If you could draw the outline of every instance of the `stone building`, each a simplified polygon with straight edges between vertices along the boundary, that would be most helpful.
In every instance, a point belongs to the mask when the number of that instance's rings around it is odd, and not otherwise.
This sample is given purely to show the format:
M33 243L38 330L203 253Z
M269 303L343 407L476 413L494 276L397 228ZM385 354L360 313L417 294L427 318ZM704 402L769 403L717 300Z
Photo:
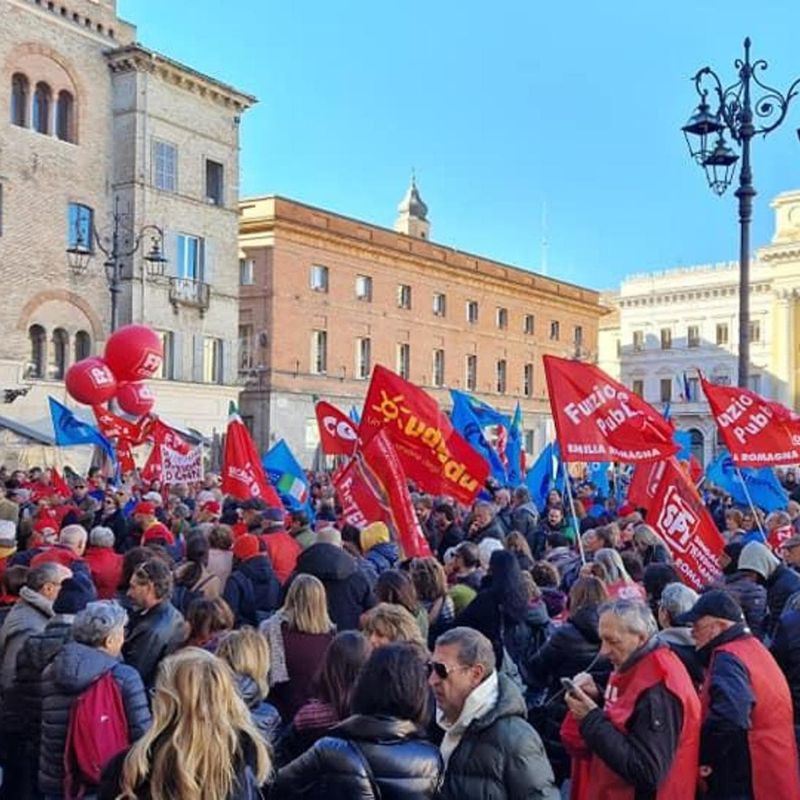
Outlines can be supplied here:
M153 382L159 414L207 435L224 424L228 400L237 398L238 258L237 254L239 125L252 97L137 44L135 27L117 17L116 0L0 0L0 277L5 295L0 312L4 334L0 342L0 389L29 389L5 413L34 427L48 427L46 395L64 396L62 377L71 363L89 354L101 354L111 326L110 299L105 264L113 233L117 232L120 274L118 323L145 322L161 332L166 348L162 375ZM166 265L151 264L144 258L161 239L152 225L162 230ZM91 252L69 264L66 250ZM128 255L140 238L138 251Z
M431 242L428 211L413 181L401 203L394 231L277 196L241 200L240 251L241 258L240 371L246 382L240 406L262 450L283 436L305 464L310 464L318 438L313 404L324 397L345 409L361 407L372 365L382 363L430 391L447 408L450 404L447 388L464 389L510 414L518 399L522 405L528 452L536 450L552 434L541 356L546 353L597 358L597 321L603 313L596 292Z

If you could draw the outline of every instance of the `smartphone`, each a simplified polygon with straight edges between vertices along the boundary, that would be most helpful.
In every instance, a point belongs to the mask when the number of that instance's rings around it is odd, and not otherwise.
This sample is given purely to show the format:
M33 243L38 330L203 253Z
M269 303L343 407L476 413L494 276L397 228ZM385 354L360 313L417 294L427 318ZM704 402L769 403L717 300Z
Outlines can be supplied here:
M561 677L561 684L566 693L577 694L578 688L572 679L565 677Z

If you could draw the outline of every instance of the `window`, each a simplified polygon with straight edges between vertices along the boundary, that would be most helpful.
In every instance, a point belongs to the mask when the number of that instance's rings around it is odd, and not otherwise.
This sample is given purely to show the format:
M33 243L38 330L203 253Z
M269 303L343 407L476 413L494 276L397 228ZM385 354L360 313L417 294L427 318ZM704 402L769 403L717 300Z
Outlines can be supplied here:
M748 336L751 343L756 343L761 341L760 325L760 321L755 320L749 322L748 330L749 330Z
M220 206L224 205L224 184L223 180L224 168L222 164L207 158L205 164L205 172L206 200L211 204Z
M29 328L29 337L31 349L30 363L28 369L28 377L35 378L44 378L46 365L46 333L44 328L40 325L36 324Z
M698 402L700 399L700 385L699 378L695 377L689 377L687 380L687 385L688 395L685 399L690 402Z
M239 370L248 370L253 368L254 361L253 354L253 347L254 329L252 324L247 324L238 326L239 362Z
M239 281L240 285L254 285L254 260L252 259L243 258L239 260Z
M465 385L468 390L475 391L477 386L477 355L467 355L465 363Z
M405 379L409 379L410 373L410 345L407 343L400 343L397 345L396 358L396 370L399 375Z
M576 347L582 347L583 343L583 326L575 326L574 329L573 342Z
M550 340L554 341L558 341L560 337L560 323L557 321L551 321L550 326Z
M75 142L74 123L74 100L72 94L65 90L59 91L56 108L56 137L62 141Z
M443 386L445 382L445 351L442 349L437 349L433 351L432 380L433 385L439 387Z
M222 340L214 337L204 337L203 344L203 381L207 383L222 384L223 380L222 345Z
M532 397L534 388L534 367L532 363L528 363L524 365L523 386L523 393L525 397Z
M535 430L524 430L524 446L525 454L532 454L536 451L535 442Z
M28 121L29 83L25 75L16 72L12 77L11 110L10 117L12 124L22 127L27 127Z
M312 265L310 276L310 286L313 291L327 293L329 285L329 271L327 266L317 265Z
M696 348L700 346L700 328L696 325L690 325L687 329L687 343L689 348Z
M176 360L175 353L175 337L172 331L162 331L160 334L163 352L163 357L158 375L161 379L171 380L175 378L175 364Z
M640 352L644 350L644 332L640 330L635 330L637 331L633 331L633 348L634 352Z
M672 385L673 381L672 378L662 378L660 381L660 401L664 403L672 402Z
M497 328L502 330L507 329L508 325L508 309L500 307L502 308L497 308L496 317L496 322Z
M502 394L506 393L507 385L507 363L505 359L497 360L496 369L496 389L498 393Z
M660 342L662 350L669 350L672 346L671 329L667 328L662 328L660 332Z
M402 309L411 309L411 300L412 294L411 285L398 285L397 302L398 307Z
M748 376L748 389L756 393L761 393L761 375L757 374L752 374Z
M33 106L32 127L38 132L44 134L49 134L50 130L50 115L51 101L52 97L50 88L45 82L40 82L36 84L33 101Z
M371 302L372 298L372 278L369 276L361 275L357 275L355 289L357 299L366 302Z
M356 377L359 379L368 379L371 369L371 340L367 337L363 337L356 340Z
M716 325L716 345L727 345L729 342L729 331L727 323L720 323Z
M632 382L632 390L634 394L643 399L644 393L644 381L641 379L634 379Z
M90 336L86 331L80 330L75 334L74 351L74 359L76 362L84 359L91 355L91 340Z
M312 335L311 372L315 374L327 374L327 330L313 330Z
M466 321L471 324L476 324L478 321L478 301L467 301L466 306Z
M731 386L731 379L729 374L725 372L721 371L719 372L715 372L711 377L711 383L716 385L725 386Z
M158 190L173 192L177 192L177 164L178 156L177 147L169 143L158 140L153 140L152 150L153 172L152 178L153 184Z
M442 293L433 293L433 313L435 316L444 317L446 314L446 295Z
M525 335L533 335L535 327L535 320L534 315L530 314L526 314L524 317L524 331Z
M74 203L68 203L68 234L67 239L68 247L93 252L94 248L93 223L93 209L85 205Z
M61 328L56 328L53 333L53 378L59 380L63 379L67 368L68 350L69 341L67 332Z
M177 234L177 255L175 268L177 277L194 281L202 281L203 273L204 239L186 234Z

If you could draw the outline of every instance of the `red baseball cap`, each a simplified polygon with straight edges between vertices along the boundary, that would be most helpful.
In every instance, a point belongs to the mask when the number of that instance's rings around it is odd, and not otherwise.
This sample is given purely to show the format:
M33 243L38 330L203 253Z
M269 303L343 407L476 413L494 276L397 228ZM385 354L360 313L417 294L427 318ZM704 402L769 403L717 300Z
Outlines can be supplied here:
M141 501L133 508L133 514L136 515L140 514L144 515L153 516L155 513L155 505L148 501Z

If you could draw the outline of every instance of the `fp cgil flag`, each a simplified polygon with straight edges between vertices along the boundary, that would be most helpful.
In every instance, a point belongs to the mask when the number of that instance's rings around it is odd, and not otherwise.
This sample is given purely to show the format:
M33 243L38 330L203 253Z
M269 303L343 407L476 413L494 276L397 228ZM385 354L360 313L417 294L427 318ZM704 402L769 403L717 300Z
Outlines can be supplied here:
M407 477L415 482L422 490L438 495L448 495L468 505L483 487L489 471L488 465L455 430L434 399L421 389L378 364L374 369L358 433L364 447L378 431L385 429Z
M315 409L323 452L327 455L352 455L357 445L358 434L356 426L351 419L333 405L324 401L319 401L316 405Z
M543 357L551 407L563 461L598 461L647 462L660 460L675 454L678 450L672 439L672 427L655 409L594 365L547 355Z
M722 437L737 467L760 467L800 463L800 423L790 411L779 404L765 399L749 389L711 384L701 376L701 384Z

